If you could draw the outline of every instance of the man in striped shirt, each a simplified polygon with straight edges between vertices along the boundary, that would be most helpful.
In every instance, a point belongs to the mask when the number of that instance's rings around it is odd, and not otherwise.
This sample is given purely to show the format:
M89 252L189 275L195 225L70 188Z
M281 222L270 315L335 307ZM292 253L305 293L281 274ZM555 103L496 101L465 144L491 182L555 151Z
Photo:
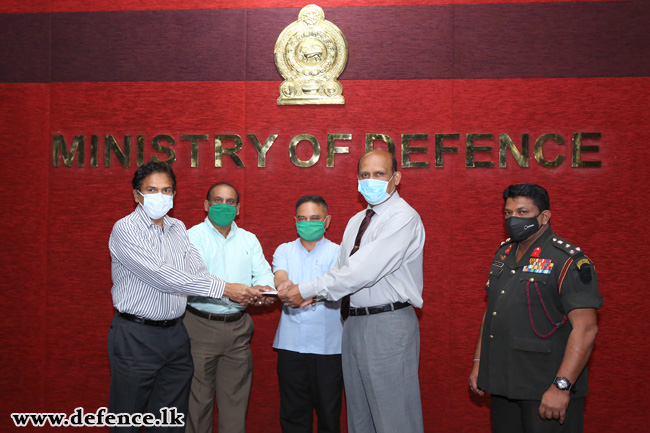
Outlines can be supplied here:
M132 180L133 197L137 205L135 210L114 225L109 242L112 264L112 291L113 305L117 310L108 337L108 348L111 377L109 400L109 411L113 413L158 413L163 407L175 407L179 413L186 414L193 368L189 338L181 319L186 307L186 296L193 295L220 298L245 305L257 298L259 291L242 284L231 284L209 274L199 254L190 242L183 222L165 215L173 205L176 186L175 174L167 164L150 162L137 169ZM166 428L166 432L183 432L185 427ZM120 430L140 431L139 426Z

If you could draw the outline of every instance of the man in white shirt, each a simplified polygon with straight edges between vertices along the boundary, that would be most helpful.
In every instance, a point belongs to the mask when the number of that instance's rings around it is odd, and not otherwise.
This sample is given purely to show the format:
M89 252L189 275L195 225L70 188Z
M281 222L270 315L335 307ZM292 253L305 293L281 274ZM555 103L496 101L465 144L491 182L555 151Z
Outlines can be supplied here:
M298 285L283 283L279 288L279 296L284 303L294 307L308 305L313 297L335 300L351 295L349 309L342 305L342 313L349 312L350 316L343 327L342 356L347 405L348 429L350 433L371 432L423 432L423 426L418 374L420 342L418 321L413 307L422 307L423 272L422 268L425 231L419 215L397 193L396 188L402 179L394 156L384 150L373 150L360 159L358 167L358 188L368 203L368 208L351 218L345 230L336 266L321 277Z
M299 310L284 306L273 345L278 354L277 368L281 400L280 416L283 433L312 433L313 411L317 413L319 433L340 433L340 420L342 401L342 387L341 346L342 323L340 315L340 301L316 302ZM320 276L335 264L340 247L323 236L331 221L325 199L316 195L306 195L297 200L295 219L299 239L278 246L274 255L273 264L276 286L286 281L299 284Z

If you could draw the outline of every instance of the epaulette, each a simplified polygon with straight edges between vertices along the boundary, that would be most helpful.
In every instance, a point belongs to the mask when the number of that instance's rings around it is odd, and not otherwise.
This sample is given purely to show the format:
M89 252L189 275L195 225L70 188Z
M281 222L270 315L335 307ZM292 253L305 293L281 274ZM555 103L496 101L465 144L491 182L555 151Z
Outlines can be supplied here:
M496 250L495 254L505 246L508 245L512 244L514 242L509 238L502 242L501 243L500 247Z
M563 251L568 255L574 258L584 255L584 253L581 248L571 244L556 236L552 237L552 245L559 249Z
M562 286L565 275L572 263L575 263L578 270L578 274L581 281L586 284L590 283L592 280L592 273L591 269L594 267L593 263L578 246L572 245L557 237L552 237L552 244L557 248L563 251L571 257L566 261L559 278L558 285L558 291L561 291Z

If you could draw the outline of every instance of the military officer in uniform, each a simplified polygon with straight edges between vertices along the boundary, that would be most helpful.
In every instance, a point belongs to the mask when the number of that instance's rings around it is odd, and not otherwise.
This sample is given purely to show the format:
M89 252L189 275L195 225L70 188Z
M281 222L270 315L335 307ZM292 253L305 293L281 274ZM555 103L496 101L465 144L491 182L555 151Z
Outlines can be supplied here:
M484 315L469 381L471 390L479 395L489 392L493 433L545 432L582 432L584 401L587 391L587 362L591 353L597 332L596 309L602 306L602 298L598 292L597 276L592 262L580 248L554 234L550 226L551 213L548 193L537 184L510 185L504 192L505 210L505 225L510 238L502 244L494 257L487 282L488 304Z

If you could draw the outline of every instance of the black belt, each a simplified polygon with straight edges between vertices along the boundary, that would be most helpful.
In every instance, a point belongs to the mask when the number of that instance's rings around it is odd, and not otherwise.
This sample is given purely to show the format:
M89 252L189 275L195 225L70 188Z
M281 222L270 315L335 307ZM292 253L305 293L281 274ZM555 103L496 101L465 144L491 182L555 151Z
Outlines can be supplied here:
M392 311L398 310L410 306L411 304L407 302L398 302L396 303L388 304L377 306L354 308L350 308L350 316L361 316L375 314Z
M188 304L186 307L188 312L190 312L195 315L206 319L215 321L232 322L236 321L242 318L244 314L243 310L237 313L229 314L217 314L205 312L197 309L193 307Z
M175 325L180 321L180 317L175 319L167 320L161 320L159 321L147 319L133 315L128 313L124 313L120 312L119 315L121 317L132 322L152 326L163 328L167 328L171 327Z

